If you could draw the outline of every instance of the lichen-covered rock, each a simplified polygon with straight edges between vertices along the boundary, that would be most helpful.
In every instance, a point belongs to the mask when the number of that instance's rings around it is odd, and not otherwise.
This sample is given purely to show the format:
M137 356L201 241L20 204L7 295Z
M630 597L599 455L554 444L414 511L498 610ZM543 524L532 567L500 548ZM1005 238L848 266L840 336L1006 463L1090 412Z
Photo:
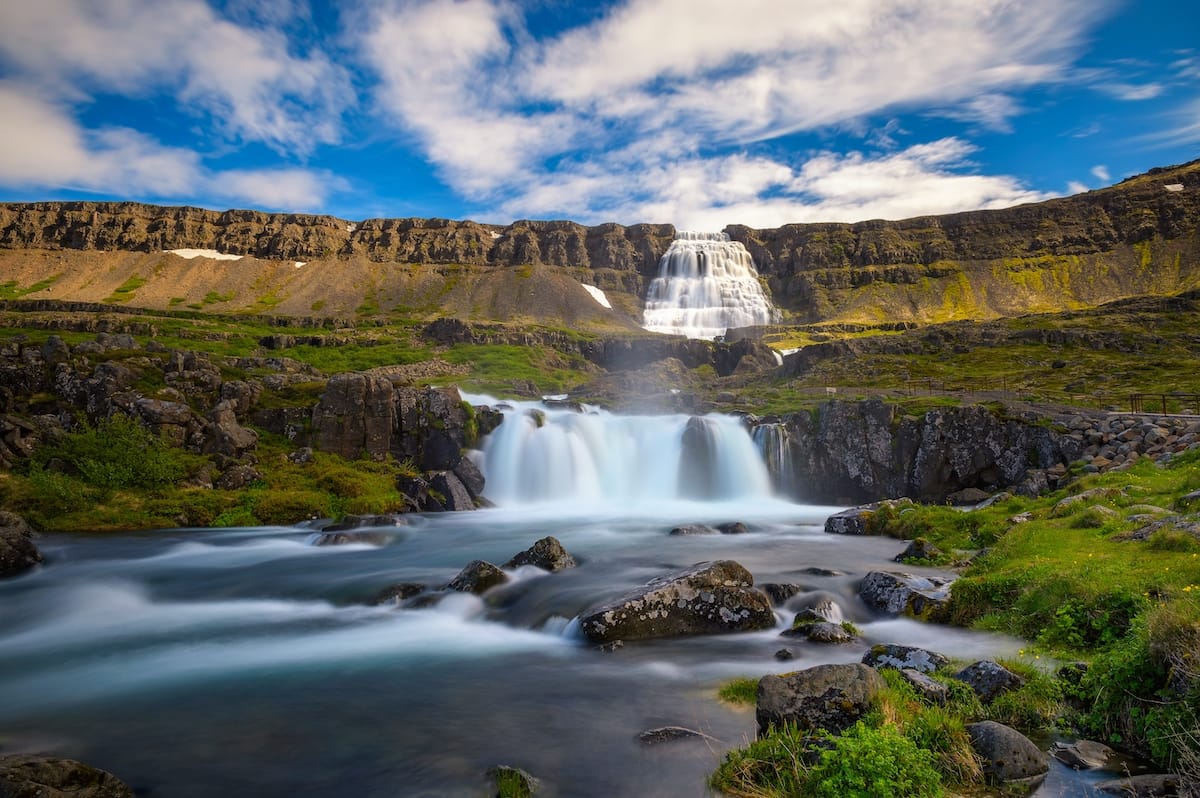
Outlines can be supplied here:
M973 748L982 761L982 767L985 777L991 782L997 784L1015 784L1031 787L1042 781L1049 769L1049 757L1024 735L1008 726L992 721L984 721L966 726Z
M447 584L446 589L480 595L494 587L509 582L509 577L501 569L490 563L480 560L474 560L466 566Z
M507 569L514 569L524 565L532 565L547 571L556 572L568 568L573 568L577 564L573 556L568 553L557 538L550 535L537 541L529 548L513 556L503 567Z
M942 654L921 648L896 644L876 644L863 657L862 662L876 668L912 669L924 673L933 672L949 664L949 659Z
M1001 694L1018 688L1024 684L1024 680L1016 674L991 660L981 660L970 665L955 674L955 678L968 684L984 703L989 703Z
M949 700L950 690L946 685L931 678L927 674L912 668L904 668L900 672L905 681L925 700L934 704L944 704Z
M733 561L725 560L698 564L683 571L663 576L614 600L585 612L581 624L584 635L592 642L603 643L613 641L741 631L770 628L775 625L775 618L767 595L753 588L753 577L744 567Z
M8 511L0 511L0 578L19 574L42 562L43 558L41 553L33 542L36 533L22 517Z
M134 792L113 774L70 759L48 757L37 755L21 754L0 757L0 794L6 798L134 798Z
M824 729L835 734L848 728L870 710L873 699L885 686L884 680L874 669L862 664L822 665L783 675L766 675L758 683L756 703L756 717L759 734L765 734L772 726L779 727L786 723L795 725L802 730Z
M860 595L866 604L876 609L893 614L900 614L931 621L938 621L944 618L948 610L950 587L952 580L939 577L924 577L903 573L874 571L867 574L860 585Z

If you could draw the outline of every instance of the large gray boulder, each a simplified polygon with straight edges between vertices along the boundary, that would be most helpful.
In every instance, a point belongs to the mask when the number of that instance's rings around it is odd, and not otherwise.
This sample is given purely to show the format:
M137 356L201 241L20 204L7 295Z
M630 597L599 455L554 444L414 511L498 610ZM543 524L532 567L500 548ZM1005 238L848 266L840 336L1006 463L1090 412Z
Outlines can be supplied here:
M970 665L955 674L954 678L969 685L984 703L989 703L1003 693L1019 688L1024 684L1024 680L1016 674L991 660L981 660Z
M43 560L42 554L33 542L36 533L22 517L8 511L0 511L0 578L17 575L35 566Z
M591 642L604 643L614 641L742 631L770 628L775 625L775 618L767 595L753 587L753 577L744 567L733 561L725 560L698 564L683 571L661 577L616 599L584 613L581 625L584 634Z
M0 756L0 795L4 798L134 798L134 792L114 775L73 760L25 754Z
M867 574L860 585L860 595L866 604L876 609L893 614L900 614L931 621L939 621L945 618L948 611L950 586L953 580L939 577L922 577L906 573L874 571Z
M896 644L876 644L863 656L862 663L877 668L889 667L901 670L910 669L925 673L933 672L949 664L949 659L944 655L921 648Z
M840 665L822 665L783 675L767 675L760 680L757 688L756 715L759 734L765 734L770 727L793 724L802 730L824 729L835 734L848 728L869 711L872 701L885 686L885 682L876 670L860 663Z
M1024 735L1012 728L993 721L985 721L965 726L973 747L980 758L984 775L991 782L997 784L1013 784L1032 787L1041 782L1049 769L1049 757Z

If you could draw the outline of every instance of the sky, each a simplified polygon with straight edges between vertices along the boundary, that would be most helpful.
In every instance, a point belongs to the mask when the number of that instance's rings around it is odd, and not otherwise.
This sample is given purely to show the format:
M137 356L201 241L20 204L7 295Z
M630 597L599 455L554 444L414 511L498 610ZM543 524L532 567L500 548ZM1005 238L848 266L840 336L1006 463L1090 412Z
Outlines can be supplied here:
M504 224L520 219L570 219L584 224L666 222L683 229L719 230L731 223L767 228L793 222L854 221L1002 207L1099 188L1148 169L1200 158L1200 4L1174 0L636 0L588 3L537 0L0 0L0 201L107 200L329 214L353 221L376 217L441 217Z

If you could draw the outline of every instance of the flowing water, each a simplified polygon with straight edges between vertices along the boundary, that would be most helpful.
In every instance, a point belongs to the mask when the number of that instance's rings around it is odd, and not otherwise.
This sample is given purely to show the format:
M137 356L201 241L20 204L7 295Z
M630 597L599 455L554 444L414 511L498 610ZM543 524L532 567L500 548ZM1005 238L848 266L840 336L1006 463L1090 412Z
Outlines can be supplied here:
M660 261L658 274L647 290L642 326L651 331L709 339L724 335L728 329L767 324L774 320L775 312L761 284L751 255L740 242L731 241L727 234L680 232Z
M963 658L1012 654L1020 643L997 636L879 616L856 599L856 583L867 570L886 567L904 544L890 539L832 537L821 530L830 508L794 504L772 497L767 473L739 422L719 416L689 425L687 417L627 418L549 410L541 420L515 405L480 457L498 508L469 513L411 516L407 525L384 528L374 545L313 546L312 531L301 527L163 531L97 536L47 535L41 540L46 566L0 584L0 751L47 750L107 768L151 796L487 796L485 770L498 763L523 767L545 780L549 796L699 796L723 752L754 737L754 712L725 707L714 696L721 681L831 662L855 662L876 641L922 645ZM829 596L864 633L861 642L824 646L779 637L778 631L631 643L613 652L596 651L577 636L572 619L588 607L671 570L719 557L737 559L761 582L797 582L802 592L777 612L782 627L797 608ZM581 564L553 575L526 566L484 600L457 593L424 610L370 605L373 595L398 582L443 585L471 559L501 563L545 535L556 535ZM680 523L713 523L745 521L749 534L670 537L666 532ZM666 725L688 726L705 736L645 747L638 732ZM697 498L687 487L691 479L706 479L715 499ZM783 647L796 654L788 663L773 657Z

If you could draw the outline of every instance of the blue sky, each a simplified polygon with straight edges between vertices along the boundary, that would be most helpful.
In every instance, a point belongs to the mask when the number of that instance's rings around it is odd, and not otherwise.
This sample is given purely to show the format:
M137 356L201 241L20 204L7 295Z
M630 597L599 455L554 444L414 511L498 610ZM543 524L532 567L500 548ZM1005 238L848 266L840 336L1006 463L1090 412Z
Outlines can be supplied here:
M107 199L334 214L351 220L407 216L463 218L502 224L524 218L567 218L586 223L668 222L690 229L890 218L1012 205L1108 185L1128 175L1200 157L1200 6L1180 0L638 0L576 4L557 0L364 0L334 4L288 0L0 0L0 200Z

